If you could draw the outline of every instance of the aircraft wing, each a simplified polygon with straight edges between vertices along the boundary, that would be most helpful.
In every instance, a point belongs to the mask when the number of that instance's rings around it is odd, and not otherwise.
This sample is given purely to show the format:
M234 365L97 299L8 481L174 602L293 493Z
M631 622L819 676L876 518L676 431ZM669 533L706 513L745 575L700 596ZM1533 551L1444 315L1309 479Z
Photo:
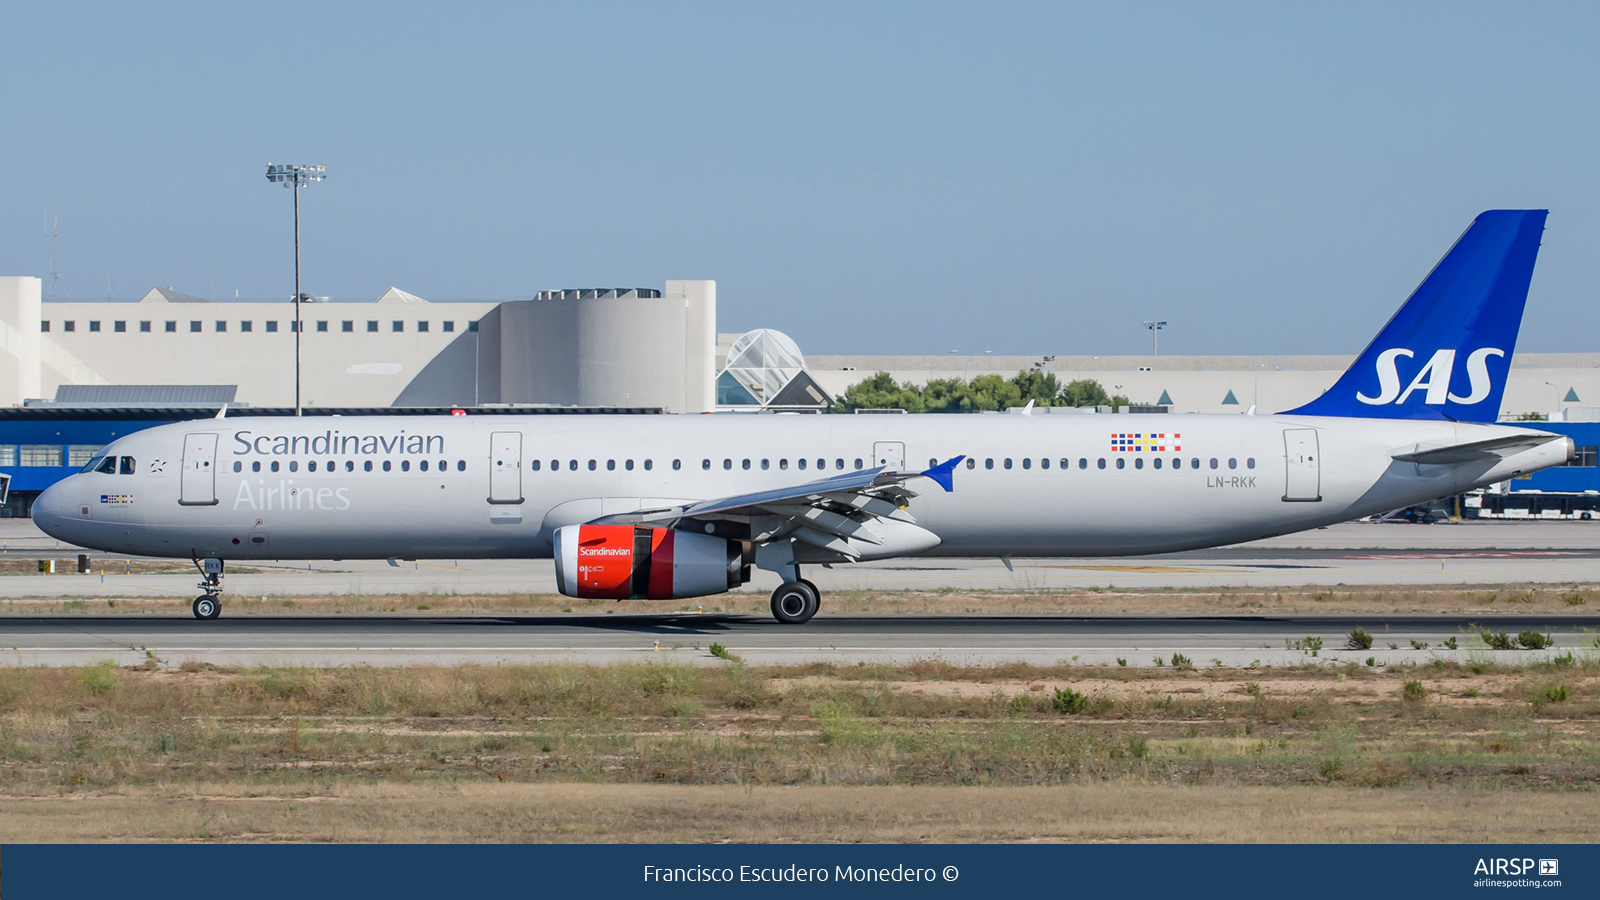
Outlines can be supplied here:
M1391 457L1397 461L1421 464L1457 464L1494 457L1504 457L1545 444L1553 440L1561 440L1564 436L1540 432L1528 432L1524 434L1507 436L1448 446L1434 446L1418 444L1391 450Z
M791 538L852 560L861 556L860 544L883 544L881 521L893 521L916 525L906 506L918 495L905 484L917 478L929 478L948 491L953 489L953 470L965 457L961 455L924 471L890 471L884 466L792 486L699 502L682 506L605 517L595 523L653 525L698 531L703 525L730 522L748 526L750 541L760 543Z

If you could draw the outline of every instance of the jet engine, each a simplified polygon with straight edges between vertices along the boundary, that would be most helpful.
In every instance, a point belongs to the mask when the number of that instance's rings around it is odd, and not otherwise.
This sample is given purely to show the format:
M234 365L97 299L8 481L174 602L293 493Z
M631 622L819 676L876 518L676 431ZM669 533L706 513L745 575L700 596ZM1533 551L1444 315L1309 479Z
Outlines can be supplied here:
M624 599L663 599L686 598L726 592L748 581L741 543L703 534L666 529L625 525L576 525L557 528L553 535L557 585L563 595L581 598Z

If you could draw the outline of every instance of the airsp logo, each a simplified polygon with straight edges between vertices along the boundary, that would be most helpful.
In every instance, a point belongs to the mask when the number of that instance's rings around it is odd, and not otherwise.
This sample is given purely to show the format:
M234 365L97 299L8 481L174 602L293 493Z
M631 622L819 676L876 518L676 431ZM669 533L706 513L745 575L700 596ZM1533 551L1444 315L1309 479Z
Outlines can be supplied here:
M1480 403L1488 398L1492 385L1487 363L1488 356L1505 357L1503 349L1485 347L1474 351L1468 356L1466 364L1471 393L1464 397L1449 393L1456 352L1455 348L1437 350L1402 392L1396 361L1399 356L1410 358L1416 356L1410 349L1396 348L1383 351L1375 362L1380 388L1378 396L1372 398L1358 391L1357 400L1369 405L1405 404L1414 392L1422 392L1424 404L1443 405L1447 399L1452 403L1467 405Z

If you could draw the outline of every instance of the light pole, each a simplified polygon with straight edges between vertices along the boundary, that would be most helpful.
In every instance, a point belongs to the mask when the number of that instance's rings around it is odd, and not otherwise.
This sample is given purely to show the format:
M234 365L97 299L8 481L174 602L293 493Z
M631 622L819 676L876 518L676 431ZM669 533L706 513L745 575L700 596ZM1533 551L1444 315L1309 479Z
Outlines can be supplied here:
M1152 356L1158 356L1158 332L1168 324L1166 321L1144 321L1144 326L1152 332Z
M295 320L294 324L295 352L295 415L299 417L302 413L301 394L301 330L300 305L301 299L300 278L298 210L298 192L302 186L325 180L327 168L322 163L315 166L287 165L276 165L268 162L266 176L269 182L280 183L287 189L292 188L294 192L294 257L295 279L294 306Z

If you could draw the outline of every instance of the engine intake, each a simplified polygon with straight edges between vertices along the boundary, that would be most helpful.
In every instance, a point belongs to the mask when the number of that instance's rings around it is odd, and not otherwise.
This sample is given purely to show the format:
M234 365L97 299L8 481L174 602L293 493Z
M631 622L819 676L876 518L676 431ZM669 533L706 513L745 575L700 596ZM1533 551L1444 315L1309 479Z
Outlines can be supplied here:
M675 599L722 593L742 585L746 579L741 543L711 536L669 529L618 525L577 525L558 528L553 534L557 585L563 595L580 598L613 599Z

